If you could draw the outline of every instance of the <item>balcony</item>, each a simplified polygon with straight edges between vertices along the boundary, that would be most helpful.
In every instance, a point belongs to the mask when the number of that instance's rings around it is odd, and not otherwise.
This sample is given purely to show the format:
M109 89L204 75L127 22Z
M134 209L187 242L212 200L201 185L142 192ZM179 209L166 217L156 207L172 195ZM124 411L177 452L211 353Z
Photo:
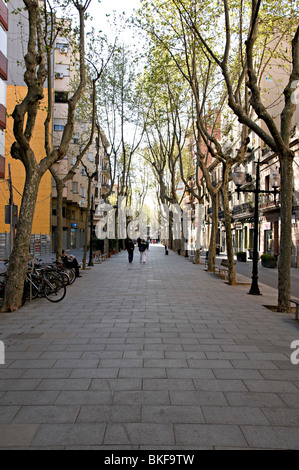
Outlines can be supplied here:
M0 105L0 128L5 129L6 129L6 107L1 104Z
M105 176L105 177L110 179L110 172L109 165L104 163L103 162L102 167L103 176Z
M0 76L1 76L3 80L7 80L8 74L8 60L2 52L0 50Z
M69 190L68 191L66 196L66 200L69 204L69 202L76 204L80 204L79 203L82 199L81 195L79 193L75 193ZM84 201L84 198L83 199Z
M254 204L251 202L247 202L236 206L235 205L232 211L232 215L234 219L241 219L249 217L253 217L254 211Z
M8 10L6 6L3 1L4 0L0 0L0 22L6 31L8 31Z
M110 188L110 187L107 183L103 183L101 186L101 194L104 195L108 193Z
M261 194L259 198L259 210L263 211L264 212L274 210L280 208L280 194L279 192L276 196L276 200L274 202L274 195L272 194Z
M269 147L265 147L262 151L261 162L265 163L274 158L275 154Z

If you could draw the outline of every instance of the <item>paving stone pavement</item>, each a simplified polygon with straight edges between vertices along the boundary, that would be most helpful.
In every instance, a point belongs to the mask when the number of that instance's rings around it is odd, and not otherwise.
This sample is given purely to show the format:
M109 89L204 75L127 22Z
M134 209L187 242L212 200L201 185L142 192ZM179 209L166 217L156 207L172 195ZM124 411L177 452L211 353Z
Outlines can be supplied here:
M248 296L248 279L243 278L240 285L230 286L216 275L206 272L203 265L196 265L170 251L166 257L162 245L150 245L146 264L140 264L136 250L133 264L127 263L127 254L123 252L83 272L74 285L68 287L66 298L57 305L41 298L15 312L0 314L0 339L5 345L5 364L0 365L0 449L100 449L104 450L265 449L299 449L299 366L291 363L291 343L299 338L299 322L294 321L294 315L273 312L263 306L276 304L276 290L261 285L262 296Z

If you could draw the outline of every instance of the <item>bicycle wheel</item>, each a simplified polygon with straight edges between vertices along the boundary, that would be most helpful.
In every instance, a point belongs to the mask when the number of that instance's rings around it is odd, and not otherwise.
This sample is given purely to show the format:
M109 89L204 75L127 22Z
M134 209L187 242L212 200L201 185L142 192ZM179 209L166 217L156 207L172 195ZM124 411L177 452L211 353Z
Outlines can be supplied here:
M45 281L44 292L45 296L49 301L54 302L58 302L62 300L65 297L66 293L66 287L61 279L53 279L50 281L46 279Z
M65 273L69 276L69 283L70 285L73 284L76 279L75 271L71 268L64 267L64 269L63 267Z
M62 280L65 285L67 286L69 283L69 278L67 274L67 273L57 269L50 269L46 271L45 270L44 274L50 281L53 279L57 279Z
M59 273L64 284L66 286L70 284L70 279L67 273L62 271L59 272Z

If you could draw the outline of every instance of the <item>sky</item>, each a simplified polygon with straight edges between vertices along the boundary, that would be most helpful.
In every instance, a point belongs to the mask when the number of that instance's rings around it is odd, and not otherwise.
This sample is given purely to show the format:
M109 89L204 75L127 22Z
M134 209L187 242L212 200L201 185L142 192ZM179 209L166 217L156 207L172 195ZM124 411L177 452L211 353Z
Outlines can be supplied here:
M101 30L106 34L113 40L114 34L110 22L113 16L113 12L115 11L117 15L121 14L125 11L125 17L129 17L133 12L134 8L137 10L140 6L140 0L102 0L100 1L96 0L92 0L90 5L88 11L93 18L92 24L96 31ZM132 41L130 31L127 31L124 36L126 37L128 41ZM108 17L105 15L111 15Z
M109 22L113 17L114 10L118 16L125 12L125 17L129 18L135 8L136 10L141 7L140 0L101 0L101 3L96 0L92 0L88 12L93 17L92 24L96 32L102 30L105 35L106 33L112 44L115 39L115 33L113 28ZM132 44L137 46L136 41L132 36L132 31L127 28L120 38L117 34L118 41L120 39L127 44ZM144 203L149 207L154 207L156 203L156 197L155 193L153 194L149 191ZM111 15L108 17L105 15Z

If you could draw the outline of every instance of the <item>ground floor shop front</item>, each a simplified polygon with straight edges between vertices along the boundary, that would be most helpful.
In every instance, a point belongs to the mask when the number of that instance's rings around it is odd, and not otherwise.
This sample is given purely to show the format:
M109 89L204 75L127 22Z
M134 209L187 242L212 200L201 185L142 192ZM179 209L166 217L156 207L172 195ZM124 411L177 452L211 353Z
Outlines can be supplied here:
M261 213L259 218L258 237L258 248L259 254L271 254L279 259L280 247L280 242L281 220L279 211ZM254 222L253 217L246 217L246 219L235 220L232 224L232 233L233 245L235 254L239 252L246 252L247 258L252 259L254 235ZM291 267L295 268L299 268L299 208L293 210L292 221L292 244ZM226 252L227 247L226 238L226 233L224 220L220 220L218 225L217 244L221 252ZM209 249L210 234L212 225L206 224L203 231L203 241L202 245L205 249Z

